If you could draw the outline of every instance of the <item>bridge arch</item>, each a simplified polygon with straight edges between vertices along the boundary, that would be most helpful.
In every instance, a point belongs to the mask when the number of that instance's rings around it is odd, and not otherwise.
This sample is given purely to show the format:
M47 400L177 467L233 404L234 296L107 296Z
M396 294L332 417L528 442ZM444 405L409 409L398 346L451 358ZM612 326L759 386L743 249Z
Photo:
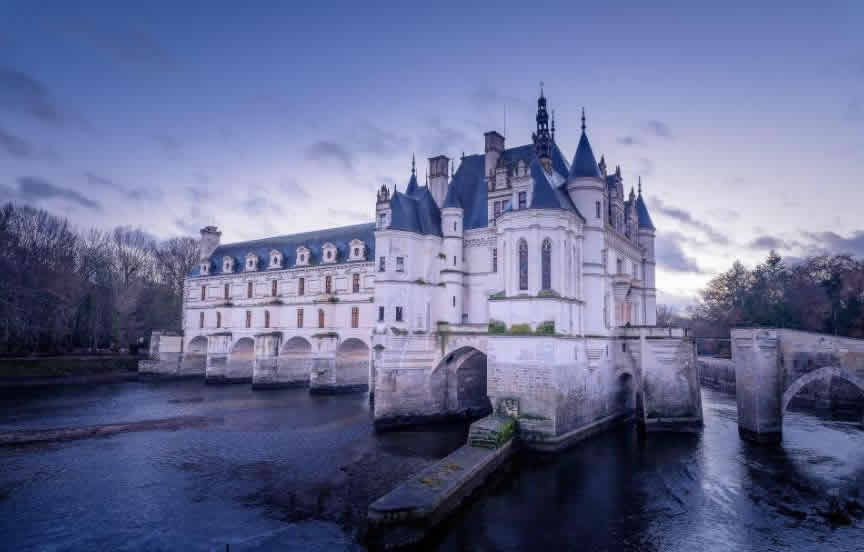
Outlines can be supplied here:
M835 366L825 366L802 375L792 382L783 393L781 405L781 415L785 415L790 402L804 387L816 381L823 381L827 383L834 377L842 379L852 384L864 395L864 380L855 376L853 373L841 367Z
M190 340L183 355L181 365L181 375L203 375L206 371L208 344L208 337L199 335Z
M637 402L638 385L635 377L630 370L620 370L616 373L615 386L615 409L620 412L628 413L632 413L636 410Z
M445 414L469 417L477 417L488 414L491 409L487 391L487 357L484 351L469 345L464 345L446 354L429 375L429 387L433 400Z
M255 343L253 338L249 337L242 337L235 342L232 347L225 377L226 381L233 381L242 382L251 381L254 369L255 355Z
M334 384L345 390L368 390L370 372L369 368L370 358L370 348L368 344L359 338L349 338L340 342L336 349L334 363Z
M312 352L312 345L306 338L299 336L294 336L284 342L280 355L290 355L303 354Z

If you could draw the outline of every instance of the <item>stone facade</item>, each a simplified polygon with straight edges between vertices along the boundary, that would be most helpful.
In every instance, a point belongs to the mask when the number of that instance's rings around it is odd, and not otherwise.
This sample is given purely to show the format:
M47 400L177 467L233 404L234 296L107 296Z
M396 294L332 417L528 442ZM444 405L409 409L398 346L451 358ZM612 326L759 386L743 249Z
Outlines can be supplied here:
M655 332L655 230L639 189L625 196L623 171L608 172L604 158L596 162L582 119L582 134L572 162L568 163L558 147L541 94L532 144L507 149L501 133L485 133L485 153L463 156L455 172L447 156L430 157L428 185L418 186L415 166L403 192L381 187L376 200L376 223L224 245L215 226L202 229L202 264L185 281L183 367L205 372L208 381L252 382L257 387L306 384L324 393L368 388L374 393L374 420L381 426L459 416L475 417L494 409L510 409L531 441L563 444L579 432L639 413L644 424L702 421L691 344L683 333Z

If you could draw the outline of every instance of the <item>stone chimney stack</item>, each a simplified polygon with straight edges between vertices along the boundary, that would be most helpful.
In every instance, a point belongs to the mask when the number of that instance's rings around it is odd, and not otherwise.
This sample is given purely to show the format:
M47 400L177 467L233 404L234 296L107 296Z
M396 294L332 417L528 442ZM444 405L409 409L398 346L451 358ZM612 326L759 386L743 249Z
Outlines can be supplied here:
M496 131L489 131L484 134L485 140L485 177L490 177L494 178L495 170L501 155L504 151L505 137Z
M221 233L216 226L206 226L200 230L201 237L200 244L200 261L205 261L211 256L213 252L218 246L220 242Z
M439 208L443 206L444 200L446 196L448 183L448 175L450 160L446 155L439 155L429 159L429 189Z

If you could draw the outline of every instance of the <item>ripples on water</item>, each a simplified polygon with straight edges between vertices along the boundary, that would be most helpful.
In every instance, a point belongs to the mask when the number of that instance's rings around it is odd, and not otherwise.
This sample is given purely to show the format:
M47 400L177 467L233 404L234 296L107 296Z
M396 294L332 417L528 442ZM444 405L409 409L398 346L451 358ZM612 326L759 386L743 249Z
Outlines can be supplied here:
M305 550L360 549L353 537L370 502L413 473L465 442L465 424L374 435L366 395L310 396L306 390L252 391L246 386L206 386L197 381L9 392L0 398L0 431L63 427L206 415L213 423L171 431L144 431L63 443L0 448L0 543L7 549L220 550L229 542L232 550ZM851 525L833 526L825 517L829 490L861 502L864 491L864 433L856 424L827 421L793 412L786 415L783 448L760 447L738 440L734 397L704 389L705 429L700 435L653 434L642 440L629 427L601 435L559 456L522 455L484 491L433 536L426 548L449 550L756 550L864 550L864 523L853 517Z

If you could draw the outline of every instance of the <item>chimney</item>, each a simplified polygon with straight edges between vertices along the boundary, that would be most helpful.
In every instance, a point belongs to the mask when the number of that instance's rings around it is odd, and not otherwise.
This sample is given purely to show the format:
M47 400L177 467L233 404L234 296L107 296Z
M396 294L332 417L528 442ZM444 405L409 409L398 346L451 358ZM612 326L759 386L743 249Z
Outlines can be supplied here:
M484 134L485 140L485 169L484 176L488 177L492 176L494 179L494 173L501 155L504 150L505 137L496 131L489 131Z
M448 183L449 158L443 154L429 159L429 189L439 208L442 207L446 195Z
M208 259L219 245L221 234L216 226L206 226L200 230L201 237L200 244L200 261L204 261Z

